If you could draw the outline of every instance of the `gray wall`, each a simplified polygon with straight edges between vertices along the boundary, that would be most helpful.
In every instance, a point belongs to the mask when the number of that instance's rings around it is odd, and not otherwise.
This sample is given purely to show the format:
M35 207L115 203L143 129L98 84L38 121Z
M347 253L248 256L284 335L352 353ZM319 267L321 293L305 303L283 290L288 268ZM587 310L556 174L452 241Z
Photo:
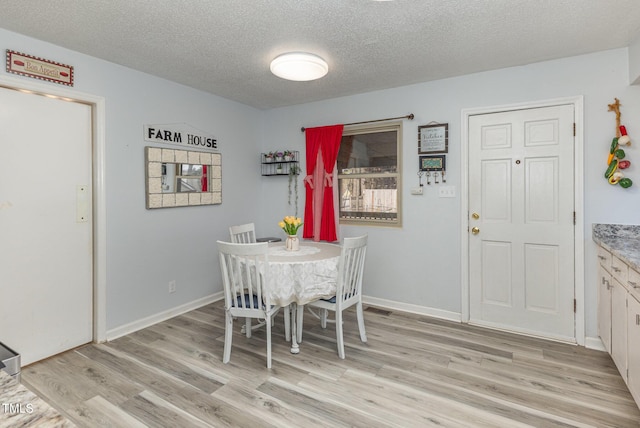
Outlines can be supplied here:
M287 177L260 177L258 153L278 149L300 150L304 168L304 137L299 128L358 121L415 113L415 119L404 123L403 154L403 227L399 229L376 227L341 227L342 237L368 232L371 241L366 278L368 296L436 314L456 316L461 311L460 149L461 113L463 109L584 95L585 202L584 211L585 227L585 286L586 336L596 337L596 281L595 245L591 242L591 223L639 223L640 168L633 165L628 174L637 184L627 191L608 185L602 177L608 146L614 134L614 114L606 111L615 96L622 102L622 117L632 139L640 137L640 87L630 86L627 48L459 77L286 108L261 111L123 67L0 29L0 48L20 51L76 66L76 90L106 98L107 329L121 328L221 291L215 244L216 239L227 239L229 225L256 221L259 236L282 236L276 222L294 210L287 203ZM144 201L143 124L187 123L217 137L223 158L223 205L146 211ZM410 188L417 186L417 127L433 121L449 123L448 184L457 187L457 198L438 198L436 186L426 187L424 196L410 196ZM628 157L640 163L640 151L634 143ZM167 286L169 280L177 280L177 293L168 295ZM303 213L304 191L300 182L299 215Z
M584 212L585 244L585 297L586 337L596 337L596 257L591 235L591 223L639 223L640 151L636 143L627 151L633 165L628 176L636 180L636 186L626 190L608 185L602 176L611 139L615 136L615 114L606 110L617 96L622 102L622 119L632 139L640 140L640 87L629 86L627 48L459 77L286 108L266 111L265 134L271 139L263 144L271 147L273 140L297 148L304 148L304 137L299 130L301 126L309 127L328 124L354 122L415 113L415 120L404 122L403 163L403 204L404 216L402 229L371 227L342 227L343 237L368 232L370 239L366 277L366 295L407 305L417 305L426 313L448 316L461 313L461 202L460 198L461 164L461 113L464 109L512 104L584 95L584 207L576 207ZM411 196L409 190L417 185L417 127L433 121L449 123L448 184L456 186L457 198L438 198L437 186L425 187L425 195ZM263 180L263 199L279 201L280 207L264 214L261 226L271 233L277 233L276 220L288 207L281 201L286 192L280 182Z
M228 227L239 218L256 212L258 206L260 175L257 165L261 111L152 76L0 29L0 48L14 50L72 65L75 69L75 90L106 98L106 225L107 229L106 280L107 284L106 321L109 330L161 313L220 291L221 287L215 240L228 238ZM216 137L223 157L223 205L145 210L144 146L151 144L143 140L143 125L186 123ZM171 279L177 282L177 293L168 294L168 283Z

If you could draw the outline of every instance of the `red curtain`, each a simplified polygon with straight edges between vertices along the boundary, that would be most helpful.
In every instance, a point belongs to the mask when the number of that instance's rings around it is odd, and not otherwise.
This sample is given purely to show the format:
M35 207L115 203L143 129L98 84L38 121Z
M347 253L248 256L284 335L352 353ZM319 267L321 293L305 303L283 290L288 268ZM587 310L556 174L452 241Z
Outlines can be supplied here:
M207 166L203 164L202 169L201 187L202 192L208 192L208 183Z
M333 125L306 129L306 156L307 174L304 180L306 192L305 209L303 232L303 238L312 238L316 241L322 240L333 242L337 240L333 194L333 172L336 162L343 130L343 125Z

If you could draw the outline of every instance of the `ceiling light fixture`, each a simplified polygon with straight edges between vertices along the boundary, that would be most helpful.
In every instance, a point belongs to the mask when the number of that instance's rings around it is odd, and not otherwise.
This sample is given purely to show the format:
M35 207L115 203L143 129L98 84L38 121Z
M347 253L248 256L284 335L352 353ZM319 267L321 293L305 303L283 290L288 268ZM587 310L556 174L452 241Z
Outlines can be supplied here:
M319 79L328 73L328 65L323 59L316 55L302 52L293 52L280 55L271 62L270 69L273 74L284 79L296 81L307 81Z

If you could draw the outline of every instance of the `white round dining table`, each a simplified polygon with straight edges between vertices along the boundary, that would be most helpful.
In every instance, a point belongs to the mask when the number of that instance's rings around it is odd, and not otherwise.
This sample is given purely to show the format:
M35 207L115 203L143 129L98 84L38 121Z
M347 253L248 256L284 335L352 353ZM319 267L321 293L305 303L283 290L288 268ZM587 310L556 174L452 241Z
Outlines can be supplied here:
M291 338L292 344L291 353L299 353L298 341L301 336L301 325L297 321L297 311L303 311L303 305L321 298L332 298L336 292L336 285L341 247L335 244L307 241L301 241L298 251L289 251L282 242L269 243L269 292L271 300L271 304L290 308L291 320Z

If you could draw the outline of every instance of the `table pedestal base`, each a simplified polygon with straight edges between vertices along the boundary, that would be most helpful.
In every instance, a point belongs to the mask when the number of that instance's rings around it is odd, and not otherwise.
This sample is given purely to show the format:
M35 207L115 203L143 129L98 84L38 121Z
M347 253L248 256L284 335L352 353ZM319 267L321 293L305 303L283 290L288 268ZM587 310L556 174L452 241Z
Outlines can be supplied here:
M298 305L295 303L291 303L289 307L290 311L291 323L290 322L291 330L291 342L292 344L290 352L293 354L298 354L300 351L297 338L298 336L297 330L299 327L297 324L297 317ZM303 310L303 307L300 309Z

